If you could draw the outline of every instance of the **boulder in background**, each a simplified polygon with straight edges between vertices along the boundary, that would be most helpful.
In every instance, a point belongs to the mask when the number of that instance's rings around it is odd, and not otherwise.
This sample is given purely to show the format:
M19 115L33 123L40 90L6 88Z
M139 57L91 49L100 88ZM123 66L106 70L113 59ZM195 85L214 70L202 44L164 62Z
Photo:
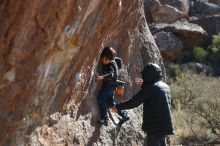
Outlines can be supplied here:
M208 39L202 44L205 46L207 46L211 44L212 42L212 35L218 34L220 31L220 15L214 15L210 16L205 16L197 18L194 18L188 22L196 24L200 26L206 31L208 35Z
M220 14L220 5L215 5L217 4L210 3L206 1L194 0L196 1L192 1L190 5L190 10L189 15L194 16L208 16L213 15Z
M198 25L196 24L189 23L186 21L180 21L170 24L161 24L151 25L150 27L152 34L155 34L162 31L168 32L172 32L173 33L180 38L183 42L184 48L187 47L189 47L197 45L201 43L205 40L207 39L208 35L204 29Z
M178 9L180 11L187 15L188 15L189 9L189 2L190 4L189 0L160 0L161 4L165 5L169 5L173 7Z
M158 47L160 51L164 61L173 61L178 58L181 53L181 52L183 48L183 46L182 41L171 32L167 32L161 31L161 32L154 34L154 38Z
M186 65L189 70L194 72L197 73L203 73L207 75L213 75L213 70L210 66L200 63L191 62L189 63L181 65L181 67L185 67L185 65Z
M220 0L209 0L210 3L214 3L215 4L220 5Z
M144 9L150 9L151 16L153 20L154 23L172 23L182 18L188 18L188 15L183 12L180 10L179 10L175 7L165 3L164 4L162 3L158 0L150 0L149 2L145 2L148 7Z

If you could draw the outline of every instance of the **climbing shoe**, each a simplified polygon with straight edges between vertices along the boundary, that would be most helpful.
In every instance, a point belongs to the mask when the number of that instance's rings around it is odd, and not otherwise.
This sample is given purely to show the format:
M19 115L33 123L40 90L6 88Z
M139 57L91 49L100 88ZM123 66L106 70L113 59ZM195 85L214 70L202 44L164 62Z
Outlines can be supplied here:
M101 119L97 121L98 126L99 125L103 125L108 126L108 120L103 120Z

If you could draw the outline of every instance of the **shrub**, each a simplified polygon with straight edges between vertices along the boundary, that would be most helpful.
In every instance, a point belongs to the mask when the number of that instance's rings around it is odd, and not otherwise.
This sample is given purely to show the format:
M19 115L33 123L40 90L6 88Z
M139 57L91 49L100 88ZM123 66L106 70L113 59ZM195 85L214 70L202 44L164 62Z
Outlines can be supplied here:
M220 136L220 102L216 101L211 101L207 99L205 100L201 100L194 105L194 108L192 108L193 112L199 117L203 120L201 120L199 121L201 126L206 127L206 128L211 130L211 132L217 136Z
M171 85L172 95L174 97L172 101L172 107L176 109L181 109L188 108L193 105L193 102L194 104L196 98L197 98L196 92L191 88L190 89L188 85L183 82L178 82L177 85Z
M217 35L213 35L213 46L219 49L220 49L220 33Z
M197 145L197 144L201 145L216 143L220 143L220 98L219 100L220 93L219 86L220 82L220 78L208 77L204 75L200 75L189 72L185 72L180 76L176 78L176 81L170 84L171 91L172 97L172 101L173 107L175 132L179 137L178 141L182 144L189 145Z
M220 61L220 33L217 35L213 35L213 43L209 46L210 50L209 60L212 61L216 62Z
M206 60L208 53L204 48L200 47L195 47L193 50L193 58L197 61L202 62Z
M209 56L209 60L215 62L219 62L220 60L220 50L219 50L216 48L212 48L212 50Z
M169 76L170 77L176 79L176 77L180 76L181 75L181 71L179 65L175 64L171 64L167 66L167 72Z
M175 81L177 77L181 76L181 74L188 71L188 67L185 65L181 66L178 64L171 64L167 66L167 73L168 75L171 79L175 79Z

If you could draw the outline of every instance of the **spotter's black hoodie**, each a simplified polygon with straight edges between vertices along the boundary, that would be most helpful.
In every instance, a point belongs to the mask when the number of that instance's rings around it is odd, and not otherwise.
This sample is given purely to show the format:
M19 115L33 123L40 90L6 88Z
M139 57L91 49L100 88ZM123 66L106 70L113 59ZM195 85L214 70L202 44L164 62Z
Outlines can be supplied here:
M143 84L141 90L134 96L129 100L119 104L115 107L119 110L130 109L137 107L142 104L143 104L143 118L142 129L149 134L158 135L168 135L173 134L173 126L171 116L170 106L171 104L171 95L169 86L166 83L162 82L162 75L160 67L156 64L150 63L143 69L142 74Z

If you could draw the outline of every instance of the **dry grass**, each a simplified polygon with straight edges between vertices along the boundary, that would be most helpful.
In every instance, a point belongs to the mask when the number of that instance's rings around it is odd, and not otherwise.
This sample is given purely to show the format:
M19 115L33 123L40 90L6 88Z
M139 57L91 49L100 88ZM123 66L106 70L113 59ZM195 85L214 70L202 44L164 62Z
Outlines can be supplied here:
M212 145L212 143L220 143L220 78L208 77L204 75L200 75L191 73L192 72L184 73L173 82L170 85L173 98L172 102L173 106L173 116L175 128L175 135L173 139L175 144L192 145L203 145L207 144Z

